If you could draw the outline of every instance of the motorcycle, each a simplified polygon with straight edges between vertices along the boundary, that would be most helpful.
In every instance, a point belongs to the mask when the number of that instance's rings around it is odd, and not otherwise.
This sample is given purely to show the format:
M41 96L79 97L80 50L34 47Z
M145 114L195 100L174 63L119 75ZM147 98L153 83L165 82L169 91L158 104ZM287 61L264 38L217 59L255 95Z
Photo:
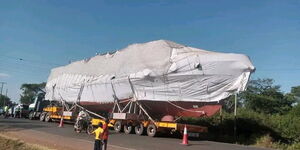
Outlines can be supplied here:
M90 122L91 118L88 113L84 111L80 111L80 112L77 118L74 126L74 130L75 132L80 133L83 131L84 131L89 134L92 134L93 130L93 127L91 123Z

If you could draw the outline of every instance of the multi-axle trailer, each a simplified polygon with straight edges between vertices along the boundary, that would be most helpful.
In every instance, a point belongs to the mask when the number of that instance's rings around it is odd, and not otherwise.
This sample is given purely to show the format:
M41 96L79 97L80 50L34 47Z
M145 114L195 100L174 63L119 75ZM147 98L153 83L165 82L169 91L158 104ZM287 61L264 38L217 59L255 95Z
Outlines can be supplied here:
M74 130L78 132L85 130L89 135L101 121L103 124L107 118L109 122L108 126L112 128L116 133L123 132L129 134L134 133L138 135L146 134L152 137L156 136L160 133L173 134L177 135L183 132L185 125L189 132L189 134L197 136L198 133L207 132L207 127L197 125L185 124L178 123L174 121L158 121L150 119L145 119L148 117L142 112L140 108L131 107L132 112L135 108L137 113L131 112L129 110L130 103L126 104L127 108L122 106L122 104L119 104L119 107L124 108L123 111L118 111L107 114L105 117L89 111L83 107L77 104L72 107L68 104L60 105L49 105L43 108L43 111L38 113L40 114L38 119L41 121L50 122L59 122L63 118L64 122L72 123L76 124L76 123L80 122L80 111L84 111L89 115L84 123L79 125L78 131L74 125ZM83 124L84 124L86 124L85 128Z

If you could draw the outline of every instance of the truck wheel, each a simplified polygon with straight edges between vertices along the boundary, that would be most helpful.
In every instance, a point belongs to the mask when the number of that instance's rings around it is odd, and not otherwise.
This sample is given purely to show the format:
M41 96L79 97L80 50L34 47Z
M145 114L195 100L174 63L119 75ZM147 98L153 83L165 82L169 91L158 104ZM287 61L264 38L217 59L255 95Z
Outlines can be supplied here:
M34 112L30 112L28 118L31 120L35 119L34 118Z
M89 124L87 128L87 134L91 135L94 130L94 128L92 124Z
M136 127L135 125L135 134L138 135L142 135L144 132L144 127L142 123L140 125L139 123Z
M124 132L125 134L129 134L132 133L133 129L133 126L129 124L125 124L124 127Z
M156 136L157 132L157 129L155 125L154 124L150 124L149 126L148 124L147 131L147 135L151 137L152 137Z
M114 125L114 130L118 133L120 133L122 129L122 125L121 121L116 121Z
M52 121L49 113L46 113L45 118L45 122L51 122Z
M44 111L40 116L40 121L44 121L45 119L45 117L46 113Z

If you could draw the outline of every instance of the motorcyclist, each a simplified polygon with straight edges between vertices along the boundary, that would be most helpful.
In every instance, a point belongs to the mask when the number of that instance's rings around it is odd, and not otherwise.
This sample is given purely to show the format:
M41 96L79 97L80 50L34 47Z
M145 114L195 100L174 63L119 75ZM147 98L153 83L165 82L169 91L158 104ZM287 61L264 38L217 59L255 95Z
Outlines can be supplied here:
M87 128L89 120L90 120L89 114L84 110L81 110L78 115L76 119L76 121L74 127L76 132L81 132L82 130Z

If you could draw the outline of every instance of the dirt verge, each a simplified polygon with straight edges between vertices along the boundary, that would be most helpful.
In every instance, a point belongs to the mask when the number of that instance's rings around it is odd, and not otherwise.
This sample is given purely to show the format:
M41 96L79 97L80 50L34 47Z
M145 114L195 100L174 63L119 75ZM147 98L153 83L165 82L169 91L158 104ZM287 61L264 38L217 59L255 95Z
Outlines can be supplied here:
M0 134L0 149L3 150L51 150L47 148L39 145L25 143L25 142L18 139L13 138Z

